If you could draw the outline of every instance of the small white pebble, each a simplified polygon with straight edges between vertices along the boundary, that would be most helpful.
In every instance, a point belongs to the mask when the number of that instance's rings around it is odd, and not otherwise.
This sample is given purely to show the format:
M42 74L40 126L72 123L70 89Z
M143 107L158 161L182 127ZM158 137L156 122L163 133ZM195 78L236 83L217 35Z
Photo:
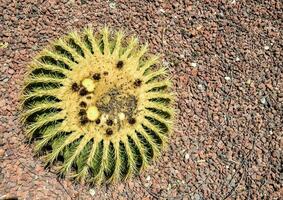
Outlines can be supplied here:
M266 97L262 97L260 100L262 104L266 105L267 104Z
M116 3L115 2L111 2L110 4L109 2L109 7L113 9L117 8L116 7Z
M117 123L117 119L115 117L114 122L116 125Z
M162 13L165 13L165 10L162 8L161 8L158 10Z
M269 50L270 47L266 45L264 47L265 50Z
M241 60L240 59L239 57L236 57L236 60L237 62Z
M94 196L96 192L95 191L94 189L90 189L89 192L91 196Z
M190 64L191 66L195 68L196 66L197 68L197 63L194 63L194 62Z
M188 153L186 153L185 156L185 160L187 161L190 157Z
M149 175L146 177L146 181L150 181L151 177Z
M224 77L226 81L230 81L231 79L231 78L227 76L225 77Z
M246 83L249 85L251 84L252 80L250 79L248 79Z
M151 183L146 183L143 185L147 188L151 186Z
M163 65L166 67L169 67L170 65L170 63L166 61L163 61Z
M201 84L199 84L198 87L199 90L203 92L205 89L203 85Z

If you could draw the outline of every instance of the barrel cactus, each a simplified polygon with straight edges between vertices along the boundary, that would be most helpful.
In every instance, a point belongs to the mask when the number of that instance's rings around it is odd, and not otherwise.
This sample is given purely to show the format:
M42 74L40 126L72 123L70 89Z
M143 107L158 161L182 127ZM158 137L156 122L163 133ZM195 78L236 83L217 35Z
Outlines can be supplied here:
M28 139L34 143L34 150L43 160L47 166L53 165L59 174L69 177L84 183L97 184L120 181L128 178L146 168L152 160L156 158L167 143L172 126L174 112L172 104L174 96L171 90L171 82L168 77L166 68L159 65L157 56L147 53L147 45L139 45L137 37L125 37L123 31L114 32L105 27L95 34L90 27L81 32L73 32L57 40L41 51L34 59L29 66L27 75L25 79L21 98L22 112L22 120L25 126L25 132Z

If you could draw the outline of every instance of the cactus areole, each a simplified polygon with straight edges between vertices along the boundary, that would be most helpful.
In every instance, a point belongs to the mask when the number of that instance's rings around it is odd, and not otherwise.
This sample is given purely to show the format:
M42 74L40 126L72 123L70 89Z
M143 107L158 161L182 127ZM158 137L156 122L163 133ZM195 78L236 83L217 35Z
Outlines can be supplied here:
M44 161L49 166L53 164L60 174L79 181L94 184L124 180L138 173L149 165L150 161L156 158L168 141L168 137L171 131L174 112L172 107L173 95L171 91L171 83L167 76L167 72L165 68L159 65L158 57L147 53L147 45L139 45L136 37L125 38L122 32L110 32L108 28L104 28L96 34L90 27L81 32L73 32L51 44L40 52L29 66L29 72L25 80L22 97L22 120L26 127L25 134L35 145L35 151Z

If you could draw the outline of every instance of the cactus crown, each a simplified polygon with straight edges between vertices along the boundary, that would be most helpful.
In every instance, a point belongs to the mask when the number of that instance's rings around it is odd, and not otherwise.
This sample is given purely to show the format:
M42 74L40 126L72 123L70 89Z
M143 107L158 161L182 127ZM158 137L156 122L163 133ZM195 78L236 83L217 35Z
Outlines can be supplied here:
M25 81L22 97L22 120L26 126L26 134L29 139L35 142L35 151L40 154L47 164L54 164L59 173L70 176L80 181L100 184L104 182L114 182L128 178L144 169L150 161L158 156L166 143L172 127L173 110L172 105L173 96L170 90L171 82L165 77L167 73L165 67L158 67L158 57L146 54L147 45L139 46L136 36L126 40L122 32L111 33L106 27L95 35L92 29L88 28L81 33L73 32L54 42L40 53L30 65L28 75Z

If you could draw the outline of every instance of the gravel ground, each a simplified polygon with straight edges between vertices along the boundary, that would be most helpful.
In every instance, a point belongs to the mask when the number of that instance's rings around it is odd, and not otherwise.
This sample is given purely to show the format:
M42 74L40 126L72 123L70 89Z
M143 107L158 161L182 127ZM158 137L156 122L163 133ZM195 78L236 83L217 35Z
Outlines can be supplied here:
M0 90L0 196L15 197L22 199L186 199L279 199L283 193L282 184L283 80L282 19L283 3L279 0L182 0L175 1L163 0L155 1L151 0L119 1L64 0L60 1L52 0L20 0L16 1L0 0ZM125 183L92 188L74 184L68 180L59 179L50 169L44 169L41 161L33 156L32 146L25 142L22 127L19 121L18 97L27 65L36 54L50 41L74 29L80 29L89 24L98 27L105 25L115 28L125 29L130 34L138 34L142 41L148 41L153 52L158 52L162 55L164 64L169 67L178 98L177 103L178 116L175 129L170 145L161 158L142 174Z

